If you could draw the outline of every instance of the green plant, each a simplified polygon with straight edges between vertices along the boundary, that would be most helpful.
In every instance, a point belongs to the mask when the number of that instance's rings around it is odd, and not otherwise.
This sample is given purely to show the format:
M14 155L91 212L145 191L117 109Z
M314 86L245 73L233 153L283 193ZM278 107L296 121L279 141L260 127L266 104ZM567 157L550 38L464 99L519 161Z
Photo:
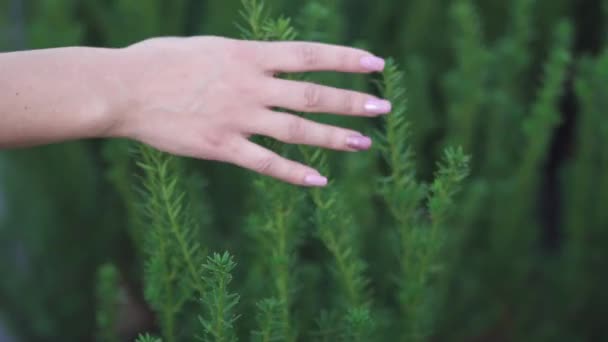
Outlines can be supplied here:
M162 339L155 337L152 336L148 334L142 334L137 337L136 342L162 342Z
M146 256L145 290L146 298L158 314L165 339L169 342L177 340L177 325L178 318L188 301L192 300L193 294L201 296L205 293L204 283L200 276L200 270L205 254L197 240L198 225L190 215L186 194L182 187L183 173L181 174L178 159L145 146L141 146L138 164L143 172L143 184L145 191L144 209L150 229L146 235L145 250Z
M259 311L258 315L267 316L271 315L278 320L272 323L265 320L260 320L260 332L256 334L265 338L269 338L275 335L282 340L292 341L296 339L297 333L293 326L292 309L295 284L293 268L296 261L295 250L299 242L298 207L303 197L286 184L280 184L268 178L259 177L253 182L258 202L263 205L257 207L256 211L249 219L250 232L258 243L259 250L255 252L256 257L260 259L260 264L265 266L260 271L270 272L274 279L272 290L264 294L267 298L257 304ZM273 21L268 15L262 2L254 0L247 0L242 2L244 8L240 15L247 26L240 29L244 38L258 40L292 39L296 36L289 19L283 17ZM265 137L262 143L283 155L288 155L288 149ZM272 315L273 310L277 315ZM271 302L273 307L268 306Z
M395 104L393 113L385 119L386 131L377 133L380 143L380 149L389 168L389 175L380 181L379 189L395 221L399 245L400 272L398 277L400 309L402 316L402 335L404 340L422 340L430 335L430 322L432 310L429 306L437 289L432 286L431 278L436 276L437 270L442 268L439 257L445 240L448 235L449 217L453 208L453 198L460 189L460 184L468 175L470 158L463 153L462 149L447 148L431 186L417 181L415 154L410 144L411 134L411 124L408 115L403 76L393 61L389 61L384 72L384 81L381 86L382 94Z
M97 340L107 342L115 342L119 341L117 326L119 294L119 274L117 268L111 264L105 264L99 267L97 277L97 309L96 320L98 333Z
M332 73L282 74L275 76L370 92L393 101L393 112L382 119L296 113L313 120L355 129L375 137L371 152L347 154L286 145L264 137L251 138L285 157L313 165L332 178L329 188L308 191L224 165L173 157L131 141L91 141L0 153L0 274L7 275L0 282L0 318L21 340L112 341L125 336L122 317L127 311L136 331L149 331L136 341L483 341L600 341L605 339L606 295L606 192L606 96L608 61L606 50L606 1L534 0L494 1L387 0L378 2L359 0L304 1L270 0L181 1L69 0L30 2L19 12L15 1L0 3L0 44L7 49L75 44L120 47L152 36L210 34L262 40L308 40L362 47L382 56L394 56L375 87L369 76Z
M222 255L216 253L208 258L207 262L203 266L203 281L205 282L206 288L202 298L203 308L207 313L206 318L199 318L204 330L204 341L229 342L238 340L235 333L234 324L239 317L235 313L235 308L239 301L239 295L235 294L229 292L228 286L232 280L231 273L236 266L231 255L225 253Z

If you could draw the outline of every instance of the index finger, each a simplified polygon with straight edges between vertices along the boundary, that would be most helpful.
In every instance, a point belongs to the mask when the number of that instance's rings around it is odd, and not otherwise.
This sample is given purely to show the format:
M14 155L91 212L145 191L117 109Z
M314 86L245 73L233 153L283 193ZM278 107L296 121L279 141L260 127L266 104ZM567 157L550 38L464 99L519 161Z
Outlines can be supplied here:
M333 71L355 73L363 73L378 72L383 70L385 66L384 59L377 57L370 53L360 49L319 43L307 42L260 42L257 51L259 60L262 67L268 71L275 72L298 72L321 71Z

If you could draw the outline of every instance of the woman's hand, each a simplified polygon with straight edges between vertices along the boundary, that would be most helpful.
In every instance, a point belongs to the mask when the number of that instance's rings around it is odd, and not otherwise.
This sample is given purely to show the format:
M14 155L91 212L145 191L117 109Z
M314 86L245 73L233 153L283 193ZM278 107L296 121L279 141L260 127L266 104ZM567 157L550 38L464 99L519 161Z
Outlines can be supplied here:
M375 116L388 113L391 109L390 103L365 94L307 83L276 79L273 74L280 72L330 71L365 73L381 71L384 67L384 60L358 49L303 42L259 42L232 40L216 37L195 37L191 38L159 38L148 40L118 51L120 58L118 90L121 95L121 104L114 107L108 135L132 138L173 154L232 163L293 184L309 186L325 186L328 180L312 168L284 158L248 140L252 135L264 135L287 143L313 145L342 151L358 151L370 148L372 140L355 131L321 124L294 115L273 110L279 108L305 112L332 113L357 116Z

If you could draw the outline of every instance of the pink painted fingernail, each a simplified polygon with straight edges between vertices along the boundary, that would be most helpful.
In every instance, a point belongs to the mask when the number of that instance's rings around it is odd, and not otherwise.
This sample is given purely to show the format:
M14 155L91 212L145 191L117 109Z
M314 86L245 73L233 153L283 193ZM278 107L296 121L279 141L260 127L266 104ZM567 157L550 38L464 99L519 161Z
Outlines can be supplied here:
M312 174L308 174L310 175L305 176L304 181L305 184L309 186L313 186L320 187L326 186L328 183L328 179L325 177L318 175Z
M361 58L360 63L362 67L371 71L380 71L384 70L385 66L385 60L381 58L374 56L366 56Z
M373 99L369 99L365 104L365 109L368 113L377 114L385 114L389 113L392 109L392 106L390 102L386 100Z
M366 150L370 148L372 144L372 142L371 138L364 136L360 135L358 136L351 136L347 138L346 142L349 147L354 149L361 150Z

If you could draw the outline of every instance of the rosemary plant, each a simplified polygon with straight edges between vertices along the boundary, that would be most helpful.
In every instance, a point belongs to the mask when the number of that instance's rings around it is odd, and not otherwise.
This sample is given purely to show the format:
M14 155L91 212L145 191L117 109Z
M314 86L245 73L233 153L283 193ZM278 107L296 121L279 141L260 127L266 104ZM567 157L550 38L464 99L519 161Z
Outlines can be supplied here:
M449 142L459 144L466 150L476 152L473 148L473 142L477 139L479 118L482 113L485 90L485 80L487 71L488 53L483 44L483 38L480 19L472 0L457 0L451 7L451 15L454 26L454 49L456 53L457 67L449 73L445 83L448 96L448 114Z
M227 166L173 157L131 141L89 141L0 153L0 321L21 340L116 341L122 338L122 311L137 303L138 319L139 342L226 341L284 342L387 341L602 341L606 339L606 242L608 177L607 126L608 53L606 49L608 1L520 0L507 1L359 0L234 0L216 1L49 0L29 1L0 1L0 45L7 50L73 45L124 47L153 36L214 35L268 41L302 40L361 47L383 56L395 56L405 73L393 62L388 63L378 90L365 75L346 76L341 73L280 74L275 76L374 93L392 101L394 112L381 119L315 114L307 118L360 131L375 129L374 149L366 153L342 153L285 145L262 136L252 139L283 156L312 165L333 179L327 188L308 191ZM122 290L128 288L130 300L116 304ZM206 254L227 249L230 253Z
M379 190L396 222L400 245L400 289L399 298L403 320L400 324L403 328L403 340L422 340L429 336L429 304L434 292L430 280L440 261L439 257L446 237L445 227L450 213L453 209L453 198L460 189L460 184L468 174L469 159L461 149L446 149L444 159L440 164L433 183L429 186L417 180L414 153L410 144L410 124L408 120L403 75L393 61L389 61L385 70L381 91L385 97L394 103L393 113L385 118L385 130L377 133L381 152L390 170L389 176L380 179ZM429 223L424 216L426 201L428 203Z
M136 340L135 342L162 342L162 339L153 336L149 334L140 334Z
M144 209L150 226L145 243L146 259L145 288L146 298L158 313L164 337L167 342L177 341L178 333L178 316L195 294L200 297L205 293L204 283L200 276L200 268L204 261L205 253L200 246L196 235L198 228L197 223L193 221L190 215L185 193L180 182L183 176L176 158L148 147L140 146L138 164L143 172L143 183L145 194L145 204Z
M263 317L275 312L277 321L273 322L266 319L260 319L258 323L263 324L254 335L263 338L273 338L288 341L295 341L298 334L294 326L292 315L292 306L295 286L293 268L296 261L295 252L299 239L298 225L299 207L302 198L294 188L259 175L254 184L257 204L263 205L256 208L256 212L249 218L250 226L250 232L258 243L255 255L260 258L259 262L273 276L273 285L270 293L265 293L266 299L258 303L259 315ZM283 18L272 20L268 15L262 1L254 0L242 0L243 8L241 16L245 24L239 27L244 38L256 40L289 40L295 38L295 32L291 26L289 19ZM261 143L284 155L288 154L288 149L265 137ZM273 303L272 308L267 305Z
M103 342L117 342L120 340L118 335L117 324L119 293L119 271L113 264L104 264L98 269L97 292L97 312L96 316L98 341Z
M235 312L235 308L239 301L239 294L230 293L228 287L232 280L232 272L236 266L232 256L227 253L220 255L216 253L208 257L207 261L203 266L203 279L206 287L202 297L203 307L207 314L199 319L204 329L204 334L203 341L210 342L233 342L237 341L234 325L239 316Z

